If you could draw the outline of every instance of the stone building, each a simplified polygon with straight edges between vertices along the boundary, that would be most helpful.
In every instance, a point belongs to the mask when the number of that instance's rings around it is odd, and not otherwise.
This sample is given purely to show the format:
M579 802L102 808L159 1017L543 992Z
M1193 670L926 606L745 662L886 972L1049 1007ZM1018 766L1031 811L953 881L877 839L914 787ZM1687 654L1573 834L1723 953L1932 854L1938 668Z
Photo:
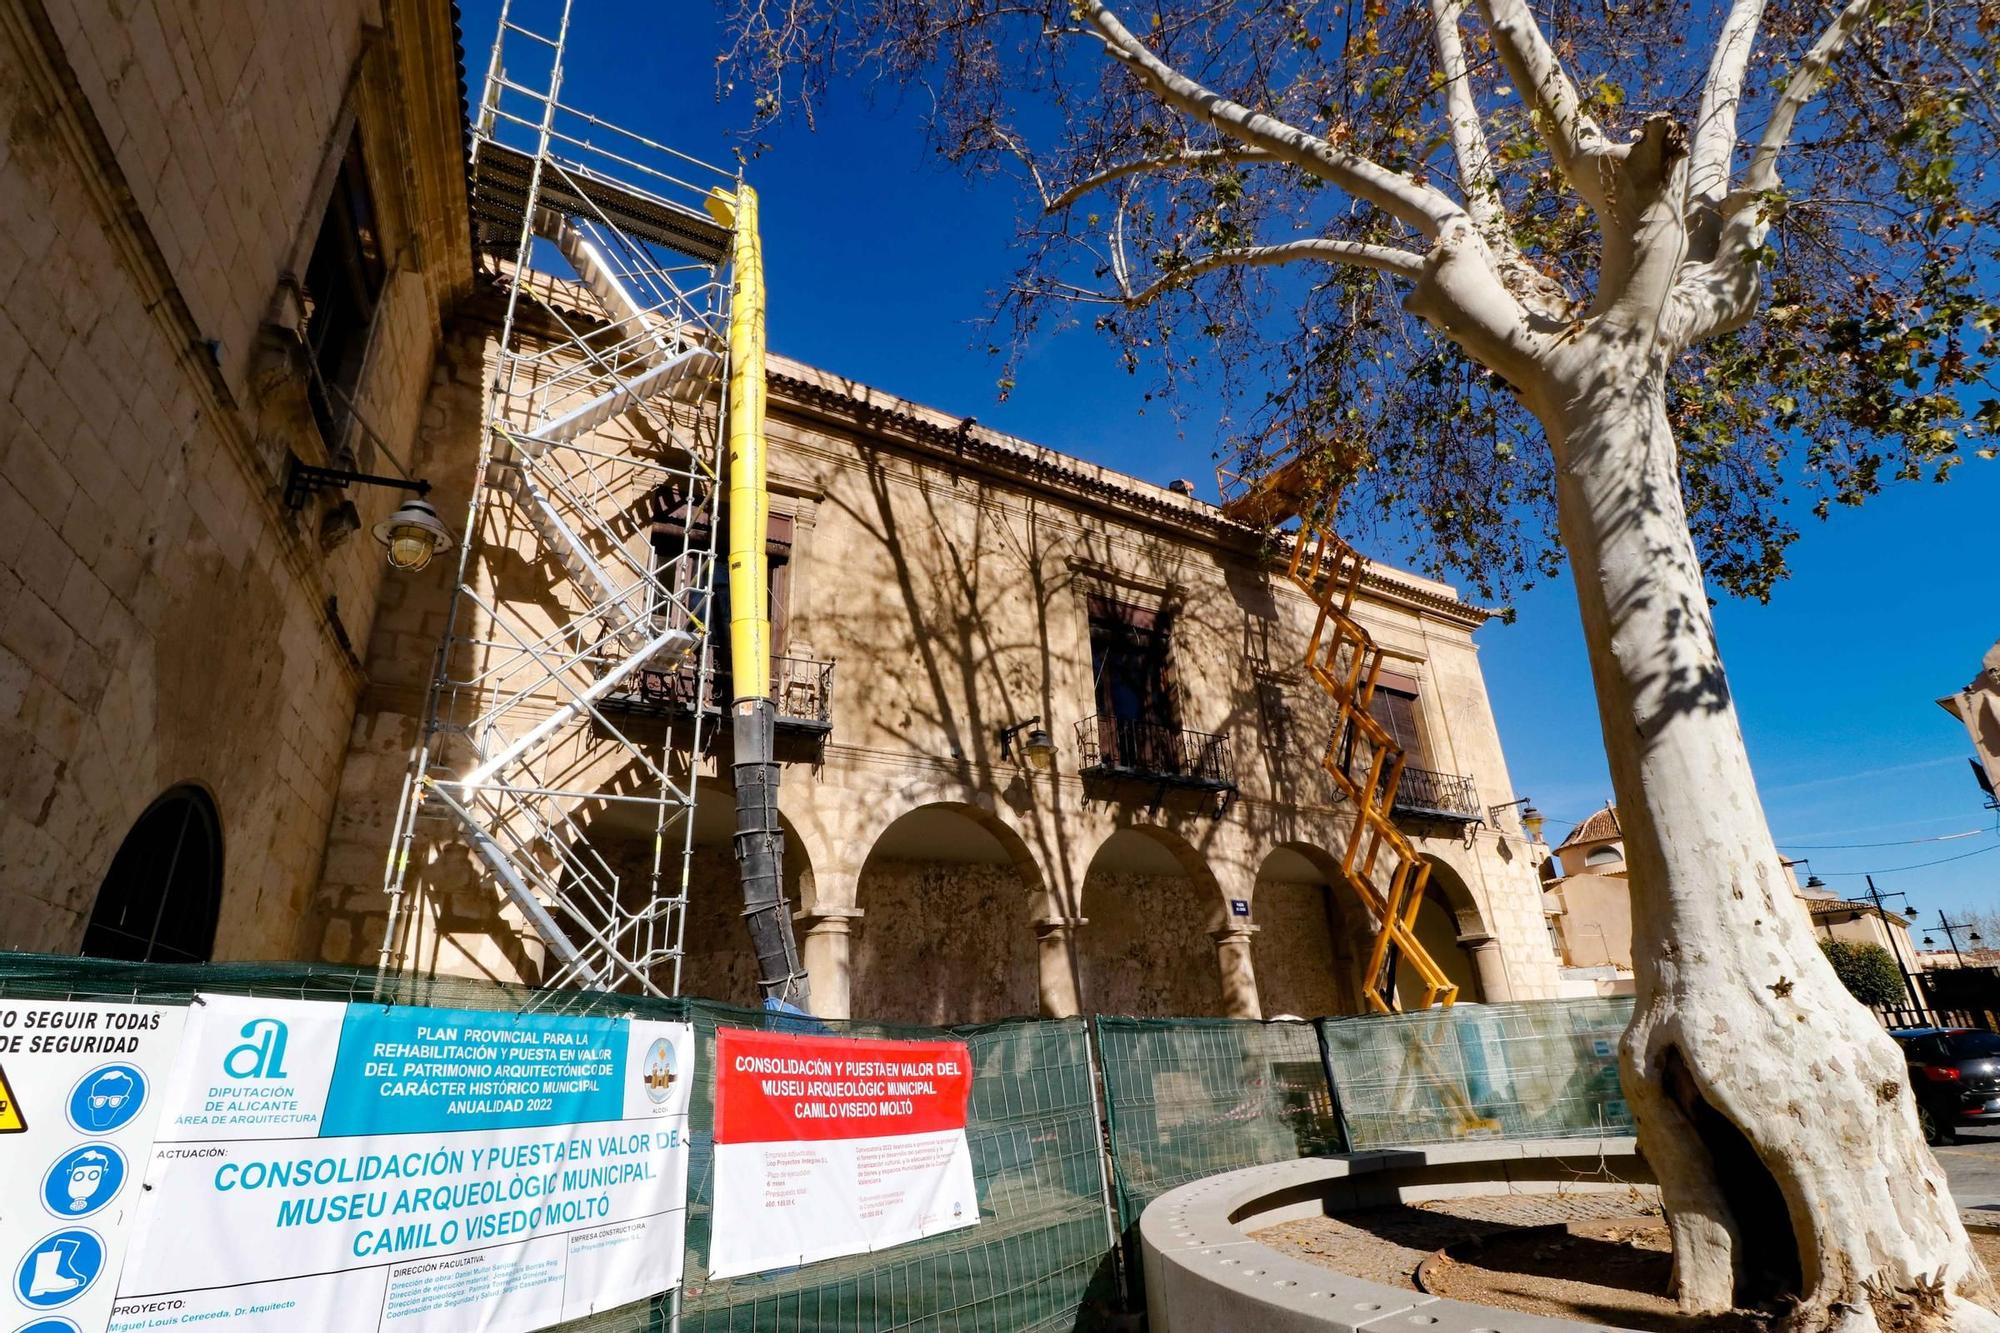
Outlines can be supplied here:
M1563 987L1566 994L1630 994L1633 987L1633 938L1629 876L1616 806L1608 804L1575 827L1552 854L1543 867L1550 932L1563 968ZM1783 861L1784 878L1820 939L1879 945L1895 956L1907 977L1921 969L1905 918L1872 902L1841 899L1815 875L1801 885L1793 862Z
M394 487L301 485L295 462L427 479L440 514L467 513L496 355L503 267L473 251L452 12L434 0L260 7L233 25L199 21L192 4L145 0L118 14L0 0L0 95L11 150L0 162L0 388L8 405L0 480L0 711L11 762L0 793L0 946L127 956L376 960L385 934L384 864L454 583L450 561L391 575L366 532L400 502ZM1340 876L1348 819L1321 769L1332 713L1300 667L1313 607L1272 570L1263 539L1179 488L1160 488L808 366L771 362L772 520L766 534L776 640L787 880L819 1013L928 1021L1079 1011L1256 1015L1354 1012L1370 922ZM1357 613L1393 655L1374 706L1411 755L1396 814L1433 869L1417 932L1471 1000L1534 999L1559 992L1532 840L1521 827L1472 637L1488 616L1442 584L1375 566ZM420 847L397 957L418 970L535 981L549 969L541 940L464 847L442 837ZM754 994L735 865L726 743L689 758L699 777L682 988L742 1002ZM575 825L612 867L653 856L653 829L630 818L616 756L586 727L574 739ZM566 595L505 502L484 508L475 567L496 601L532 614ZM606 712L669 754L707 701L667 680L635 683ZM534 280L553 328L610 317L573 273ZM627 540L642 545L675 520L669 504L634 483ZM616 418L592 436L607 458L648 448L643 423ZM1036 729L1055 742L1045 769L1024 753Z
M2000 809L2000 746L2000 643L1996 643L1984 656L1980 670L1962 689L1936 700L1939 705L1965 726L1974 750L1972 762L1974 777L1988 808Z

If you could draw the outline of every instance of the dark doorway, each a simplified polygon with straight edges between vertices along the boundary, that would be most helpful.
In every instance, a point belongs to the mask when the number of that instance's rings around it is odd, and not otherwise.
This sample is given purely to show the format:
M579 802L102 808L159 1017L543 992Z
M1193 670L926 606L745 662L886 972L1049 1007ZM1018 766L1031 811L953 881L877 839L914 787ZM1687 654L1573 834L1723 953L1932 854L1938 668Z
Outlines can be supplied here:
M1150 773L1170 774L1179 771L1180 730L1178 698L1171 657L1171 614L1092 596L1087 602L1101 754L1116 767Z
M211 959L219 913L222 875L222 850L218 815L210 797L198 787L178 786L161 795L129 831L102 883L79 951L84 956L143 962L205 962Z

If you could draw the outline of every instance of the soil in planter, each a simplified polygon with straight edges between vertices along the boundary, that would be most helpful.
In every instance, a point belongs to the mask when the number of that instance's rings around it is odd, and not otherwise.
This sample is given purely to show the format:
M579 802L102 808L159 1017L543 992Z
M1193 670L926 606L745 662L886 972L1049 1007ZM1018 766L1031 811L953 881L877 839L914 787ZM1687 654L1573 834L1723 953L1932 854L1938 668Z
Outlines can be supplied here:
M1681 1314L1670 1295L1672 1265L1667 1232L1653 1188L1635 1187L1619 1191L1568 1195L1517 1195L1459 1199L1361 1211L1288 1223L1257 1233L1258 1240L1294 1257L1366 1279L1517 1312L1671 1333L1763 1333L1777 1326L1776 1312L1741 1311L1722 1317ZM2000 1272L2000 1236L1974 1231L1974 1246L1991 1270ZM1879 1310L1885 1331L1901 1327L1898 1310Z

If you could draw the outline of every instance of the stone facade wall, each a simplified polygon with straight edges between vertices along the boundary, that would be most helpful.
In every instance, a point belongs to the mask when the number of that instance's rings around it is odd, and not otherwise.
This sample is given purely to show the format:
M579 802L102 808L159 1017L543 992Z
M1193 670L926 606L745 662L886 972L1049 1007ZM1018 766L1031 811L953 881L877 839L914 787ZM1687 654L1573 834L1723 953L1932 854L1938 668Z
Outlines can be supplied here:
M285 274L301 268L321 211L328 164L357 116L370 142L388 270L360 397L387 440L405 441L423 392L442 307L469 278L457 134L434 103L456 91L407 84L398 70L451 68L450 8L430 0L256 5L227 17L175 0L58 5L12 0L0 5L0 586L0 745L10 757L0 788L0 946L73 950L101 878L131 822L169 785L199 783L220 808L225 864L219 957L296 957L343 761L383 559L365 536L324 554L315 539L319 510L295 517L278 502L287 452L318 450L297 374L271 353L265 327ZM356 494L365 523L393 502Z
M1358 924L1334 941L1317 897L1264 882L1264 863L1280 846L1306 849L1334 884L1350 818L1319 765L1332 709L1297 663L1311 630L1312 606L1264 568L1245 539L1201 537L1208 508L1043 450L1029 457L1133 491L1133 502L1024 483L1016 456L949 464L904 434L913 408L849 385L839 402L875 401L885 413L848 423L808 390L817 372L778 361L771 426L773 510L793 521L785 654L835 662L831 737L789 746L780 804L791 829L804 950L827 1012L925 1021L995 1017L1029 1008L1192 1013L1256 1012L1265 958L1285 1012L1352 1010ZM379 617L328 860L322 953L359 962L380 945L382 855L422 705L422 684L449 599L448 577L433 572L396 586ZM1092 594L1172 609L1184 726L1227 737L1240 790L1231 796L1107 786L1079 774L1077 723L1094 711L1087 606ZM1554 994L1557 982L1527 842L1515 829L1412 826L1444 904L1426 919L1453 971L1472 972L1468 950L1487 950L1486 990L1522 999ZM1485 804L1513 799L1469 632L1480 620L1439 585L1393 581L1363 611L1380 637L1416 658L1431 762L1466 765ZM412 879L413 964L486 975L536 974L539 946L459 847L421 844ZM420 432L426 466L461 489L475 453L493 329L485 305L447 343ZM693 877L684 985L717 998L753 999L732 863L704 854ZM538 600L572 596L501 502L490 503L472 577L533 621ZM961 847L903 849L887 867L875 849L899 818L915 810L949 811L1002 861L965 865ZM1059 743L1055 773L1039 773L999 754L998 730L1038 714ZM564 763L568 785L614 784L621 751L581 733ZM702 789L727 824L726 747L700 765ZM1340 921L1365 919L1341 887ZM617 449L630 427L613 422L603 444Z
M868 1018L919 1023L979 1022L1038 1013L1035 937L1028 927L1027 902L1019 877L1008 867L975 864L876 860L863 872L858 897L867 912L852 934L852 1013ZM736 920L736 948L742 950L743 926Z

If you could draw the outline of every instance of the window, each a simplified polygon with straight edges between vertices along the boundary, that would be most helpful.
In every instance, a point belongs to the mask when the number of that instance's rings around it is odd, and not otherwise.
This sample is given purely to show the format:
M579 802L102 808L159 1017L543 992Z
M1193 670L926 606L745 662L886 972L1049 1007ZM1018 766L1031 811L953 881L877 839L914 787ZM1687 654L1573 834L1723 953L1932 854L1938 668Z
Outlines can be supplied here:
M1584 863L1587 866L1618 863L1624 861L1622 847L1614 843L1597 848L1587 853Z
M1170 610L1144 608L1093 595L1087 603L1101 763L1147 773L1168 774L1180 772L1183 760L1177 683L1172 665L1172 627Z
M179 786L165 793L139 818L120 847L101 886L79 950L84 956L143 962L207 962L211 957L220 904L222 860L219 820L212 800L199 787Z
M1171 612L1151 610L1092 595L1087 602L1097 711L1100 715L1122 721L1179 728L1178 694L1171 665Z
M727 511L712 567L712 586L705 588L691 587L698 561L692 556L708 544L708 511L698 502L686 498L677 487L660 492L658 514L651 526L652 568L677 601L708 627L713 670L708 705L726 707L730 702L731 604L727 560ZM789 582L795 523L791 516L772 514L768 520L765 546L771 622L771 653L774 663L783 655L788 640ZM666 672L639 672L639 692L650 698L670 699L685 708L693 708L697 665L689 660ZM655 614L670 614L668 605L660 605Z
M1980 1031L1962 1031L1948 1034L1937 1040L1949 1058L1955 1060L1982 1059L2000 1056L2000 1034Z
M788 612L790 569L795 520L789 516L771 514L767 521L765 551L769 607L771 656L774 660L783 655L788 636ZM725 509L715 568L714 589L714 643L716 647L716 668L719 675L726 675L729 669L730 640L728 631L732 609L727 563L729 516Z
M1418 698L1419 688L1417 678L1383 669L1378 673L1376 686L1370 701L1370 714L1403 749L1407 767L1429 768L1419 726Z
M305 274L306 340L316 373L307 393L320 434L330 452L339 449L346 412L339 395L353 396L358 384L376 306L384 280L384 267L370 189L357 132L348 142Z

